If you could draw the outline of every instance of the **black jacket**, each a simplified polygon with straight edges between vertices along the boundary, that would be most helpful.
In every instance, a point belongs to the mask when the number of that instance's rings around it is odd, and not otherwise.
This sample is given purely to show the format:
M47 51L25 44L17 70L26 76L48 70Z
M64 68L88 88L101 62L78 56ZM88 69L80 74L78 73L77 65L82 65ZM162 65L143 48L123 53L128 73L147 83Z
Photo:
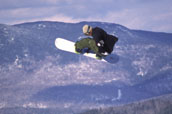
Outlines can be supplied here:
M99 48L99 52L101 53L104 52L108 52L110 54L113 50L113 48L115 44L118 40L119 39L115 36L110 35L108 34L102 29L98 27L96 27L92 29L92 35L93 39L97 42L96 43ZM104 45L102 46L98 46L98 44L99 42L100 44L102 39L104 41Z

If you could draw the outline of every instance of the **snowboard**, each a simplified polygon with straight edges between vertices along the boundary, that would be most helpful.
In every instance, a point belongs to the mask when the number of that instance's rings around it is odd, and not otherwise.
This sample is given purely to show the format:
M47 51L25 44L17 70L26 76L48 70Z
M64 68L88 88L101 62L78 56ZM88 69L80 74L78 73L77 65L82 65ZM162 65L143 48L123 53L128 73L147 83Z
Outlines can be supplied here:
M56 38L55 43L56 48L60 49L61 50L69 52L74 53L76 54L75 47L75 42L70 41L62 38ZM117 61L117 57L116 60L113 55L112 56L111 54L101 59L100 60L101 61L106 62L113 63ZM96 58L96 54L94 53L85 53L81 54L81 55L89 57L95 59L99 60L100 59L98 59Z

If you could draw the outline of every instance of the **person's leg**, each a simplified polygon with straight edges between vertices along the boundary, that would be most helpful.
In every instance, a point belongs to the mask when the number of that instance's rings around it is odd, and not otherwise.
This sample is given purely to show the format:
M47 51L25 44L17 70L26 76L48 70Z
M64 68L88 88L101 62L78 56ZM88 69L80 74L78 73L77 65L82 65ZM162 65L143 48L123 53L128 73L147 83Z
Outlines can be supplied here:
M92 38L83 38L85 39L81 39L81 40L76 42L75 45L75 51L81 53L82 53L82 50L86 48L89 48L89 40Z
M96 46L96 42L91 38L83 38L85 39L81 39L81 40L76 42L75 45L75 47L76 51L81 53L84 48L87 48L91 50L95 53L97 54L98 52L98 47Z
M76 52L81 53L82 53L82 50L86 48L90 49L92 51L96 54L96 58L99 59L103 59L101 58L106 56L103 56L100 52L99 54L99 49L96 44L95 40L94 40L91 38L85 38L81 40L76 42L75 46Z
M89 46L90 50L94 51L93 52L97 54L98 52L99 54L99 50L96 44L95 40L91 39L89 41Z
M105 51L103 48L98 48L95 41L93 39L89 41L89 46L91 50L95 53L97 58L100 59L103 57L105 57L109 54L106 52Z

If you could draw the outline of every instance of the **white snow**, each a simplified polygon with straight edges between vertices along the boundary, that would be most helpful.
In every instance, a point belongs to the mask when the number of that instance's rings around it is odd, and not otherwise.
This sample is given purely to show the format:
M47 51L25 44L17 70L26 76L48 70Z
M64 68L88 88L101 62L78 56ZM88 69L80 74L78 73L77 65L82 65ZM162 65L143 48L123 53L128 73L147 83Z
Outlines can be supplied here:
M117 100L120 100L122 96L122 94L121 89L118 89L118 93Z
M28 54L26 53L23 55L26 57L28 57Z
M14 38L14 37L12 37L11 39L13 42Z
M159 70L161 71L165 71L171 69L172 71L172 65L168 64L164 66Z
M0 47L3 47L4 45L5 44L0 44Z
M0 102L0 109L6 107L6 103L2 102Z
M64 106L64 108L68 108L72 106L74 104L72 103L65 103Z
M131 45L130 52L132 54L134 54L138 56L137 59L136 59L132 61L132 65L135 69L137 72L138 70L137 75L140 76L144 76L152 69L153 69L154 62L157 60L157 56L153 54L150 55L150 52L149 52L151 48L156 48L156 46L152 44L149 44L145 45L141 45L143 46L135 45Z
M40 103L36 103L30 102L31 103L23 104L24 109L25 108L39 108L44 109L48 107L44 104Z
M72 63L65 65L56 65L52 63L54 62L61 61L61 58L56 57L58 58L47 57L45 60L40 62L40 63L35 62L34 61L32 66L36 66L36 68L33 73L22 82L21 81L21 86L23 85L27 85L42 86L44 87L56 85L57 86L72 84L88 84L86 85L95 84L99 84L106 83L119 80L123 81L127 83L130 83L130 80L127 78L125 77L129 76L128 72L119 70L109 71L105 71L103 70L107 67L106 66L104 63L84 57L83 57L82 61L77 61L79 62ZM16 62L17 64L17 60L18 60L17 58Z
M18 55L16 55L16 60L14 62L14 66L15 64L18 68L22 68L22 64L20 64Z
M113 98L112 101L120 100L122 98L122 94L121 89L120 90L119 88L117 93L118 93L117 97Z
M141 70L143 69L138 69L140 70L137 74L137 75L144 76L146 74Z
M133 63L132 64L137 67L135 68L139 70L138 71L137 75L143 76L146 75L147 72L150 66L149 65L149 61L147 61L143 58L145 57L141 58L140 59L140 60L133 61Z
M110 82L118 80L117 78L112 78L114 79L106 80L105 79L105 83L110 83Z
M5 28L3 29L5 34L8 34L9 32L8 33L7 28Z
M46 27L46 25L42 24L38 24L38 29L42 29Z
M151 48L156 48L156 46L152 44L148 44L150 45L146 45L145 48L147 50L149 50Z
M16 60L14 62L15 65L19 65L18 64L19 59L17 55L16 56Z
M136 37L136 35L131 32L130 31L130 30L121 26L117 26L117 28L128 34L128 35L132 37Z

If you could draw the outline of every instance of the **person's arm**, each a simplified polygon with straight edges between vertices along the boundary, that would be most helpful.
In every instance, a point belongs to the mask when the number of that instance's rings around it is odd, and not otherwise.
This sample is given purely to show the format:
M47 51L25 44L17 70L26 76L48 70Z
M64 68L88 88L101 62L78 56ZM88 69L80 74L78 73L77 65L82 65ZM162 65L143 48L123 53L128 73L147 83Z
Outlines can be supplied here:
M102 38L102 35L100 33L96 33L93 37L93 38L95 41L97 46L99 47L103 47L104 46L104 42Z

